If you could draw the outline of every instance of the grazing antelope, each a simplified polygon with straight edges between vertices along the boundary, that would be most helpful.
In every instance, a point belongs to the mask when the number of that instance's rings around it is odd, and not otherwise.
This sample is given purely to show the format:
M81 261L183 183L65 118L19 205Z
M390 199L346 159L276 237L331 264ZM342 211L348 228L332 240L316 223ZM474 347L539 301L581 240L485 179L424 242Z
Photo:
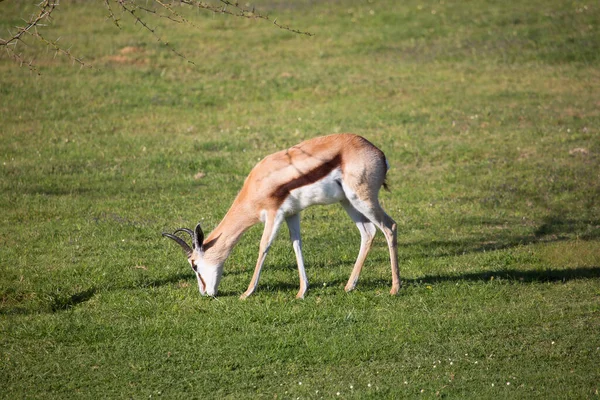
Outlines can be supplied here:
M301 248L300 225L300 211L313 205L340 203L358 227L361 237L360 251L345 289L350 292L354 288L378 227L384 234L389 248L392 274L391 294L396 294L401 286L397 258L397 234L396 223L382 209L378 200L378 191L384 186L388 165L384 153L361 136L350 134L335 134L305 141L288 149L267 156L253 168L226 215L214 231L205 238L199 223L193 230L182 228L178 229L172 234L162 234L178 243L187 253L188 260L196 276L200 293L215 297L222 274L224 263L245 231L259 222L265 223L254 273L247 290L239 297L243 299L255 292L267 253L283 221L287 223L297 262L300 280L300 288L296 298L304 298L308 285ZM179 231L189 234L192 240L192 247L176 235Z

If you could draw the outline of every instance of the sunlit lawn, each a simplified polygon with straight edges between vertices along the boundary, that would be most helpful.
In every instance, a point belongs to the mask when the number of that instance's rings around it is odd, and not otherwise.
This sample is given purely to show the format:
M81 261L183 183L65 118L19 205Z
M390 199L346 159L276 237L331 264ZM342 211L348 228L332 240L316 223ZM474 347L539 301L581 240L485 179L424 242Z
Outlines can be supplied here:
M28 39L21 53L36 69L21 67L4 54L0 60L0 224L0 397L5 398L314 398L399 398L418 396L464 398L597 398L600 379L600 131L600 10L596 5L554 1L512 2L296 2L292 5L274 1L256 4L283 24L314 33L312 37L287 32L267 23L177 8L194 26L145 16L161 38L185 57L181 58L123 13L118 30L101 2L62 2L46 32L93 68L81 67ZM399 224L399 261L404 285L399 296L388 296L391 280L386 242L379 233L354 293L343 292L358 251L359 233L339 205L305 210L302 219L302 235L310 287L306 300L294 300L299 285L295 259L285 227L269 254L257 293L244 302L237 299L250 282L262 226L251 228L227 261L218 299L201 298L182 252L160 233L200 222L208 232L221 220L252 166L265 155L311 137L335 132L353 132L366 137L384 151L392 167L387 176L391 191L381 193L381 203ZM10 1L0 3L2 33L28 15L32 9Z

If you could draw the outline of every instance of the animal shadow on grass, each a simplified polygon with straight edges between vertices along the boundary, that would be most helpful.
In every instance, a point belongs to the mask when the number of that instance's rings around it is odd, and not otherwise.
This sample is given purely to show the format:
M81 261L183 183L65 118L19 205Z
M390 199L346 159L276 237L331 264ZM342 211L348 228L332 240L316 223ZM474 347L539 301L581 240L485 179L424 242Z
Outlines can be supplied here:
M574 235L584 240L594 240L600 238L600 221L565 219L554 215L543 219L536 229L530 235L516 234L510 225L500 231L492 230L492 234L470 237L461 240L433 241L416 241L399 245L399 260L402 275L402 263L416 257L421 258L448 257L502 250L539 243L547 243L564 241L572 239ZM510 269L485 270L460 274L433 274L411 279L402 279L404 286L449 282L472 281L477 282L488 281L492 278L516 282L564 282L576 279L594 279L600 277L600 266L560 269L526 270ZM258 291L270 293L283 292L296 292L300 286L296 274L292 274L289 279L267 282L263 281L259 284ZM391 284L391 278L369 278L363 274L356 289L377 290L387 289ZM367 269L369 263L388 264L387 246L382 239L374 243L374 248L368 258ZM332 263L308 265L309 276L310 270L347 268L349 278L353 265L352 261L337 260ZM196 284L192 273L181 273L166 279L147 282L144 286L151 287L174 283L184 279ZM266 265L265 270L280 270L284 269L296 271L296 266L293 261L288 264ZM248 270L231 268L224 273L228 275L237 275L236 280L248 275L248 283L250 278ZM344 287L347 277L340 277L325 281L328 287ZM493 220L486 221L465 219L465 224L482 225L500 225L500 222ZM223 288L219 292L219 297L240 296L240 292ZM359 240L355 240L349 245L359 248ZM290 248L290 256L293 260L293 254Z
M540 243L549 243L573 240L574 236L582 240L596 240L600 238L600 220L589 220L565 219L554 214L543 219L537 228L529 235L515 235L509 227L503 231L473 239L421 242L413 242L402 246L405 251L404 255L400 255L400 269L403 261L410 259L415 253L419 253L419 257L449 257L475 253L491 252ZM593 279L600 278L600 266L587 266L583 267L559 269L521 270L513 268L505 269L488 270L459 274L445 274L427 275L412 279L402 279L404 286L423 284L432 284L444 282L475 281L488 281L492 278L517 282L564 282L577 279ZM361 283L363 287L376 288L388 283L384 279L366 280ZM495 221L489 220L486 224L499 224Z
M94 286L85 290L74 293L69 293L57 288L49 293L43 294L39 302L33 302L29 304L25 303L21 303L16 305L9 305L0 308L0 315L31 314L49 312L53 313L70 309L91 299L98 291Z
M55 312L68 309L74 307L79 304L90 300L98 290L94 287L82 291L78 292L70 295L61 293L54 293L49 295L49 299L48 306L51 312Z
M195 286L196 282L192 274L183 272L157 279L146 277L139 279L132 283L125 285L109 285L102 287L91 287L74 293L68 288L56 288L41 295L42 300L33 307L25 304L8 306L0 308L0 315L17 314L29 314L43 312L50 312L54 313L71 309L90 300L99 292L114 290L135 290L151 288L156 288L192 279Z
M410 279L402 278L403 287L416 286L427 284L431 285L448 282L484 282L489 281L493 278L499 281L505 281L523 283L564 282L580 279L595 279L600 278L600 266L595 266L591 267L586 267L563 269L527 270L510 269L496 270L489 270L460 274L446 275L442 274L436 275L432 274ZM359 283L357 288L374 289L386 287L390 282L384 279L369 279L367 278Z
M551 243L571 240L575 238L582 240L595 240L600 239L600 220L586 220L566 219L554 216L545 217L531 234L515 234L509 225L499 231L474 237L455 240L446 240L416 241L404 244L399 247L404 249L406 255L399 254L400 258L409 259L415 253L425 257L438 257L457 256L475 253L503 250L540 243ZM462 222L466 225L489 226L501 226L501 222L493 220L483 221L467 219Z
M427 284L437 284L447 282L484 282L489 281L493 278L498 281L505 281L522 283L563 282L580 279L595 279L600 278L600 265L591 267L586 267L563 269L525 270L512 269L490 270L461 274L446 275L442 274L436 275L426 275L421 277L408 279L401 277L403 287L416 286ZM258 286L257 292L275 293L280 292L295 292L299 287L298 281L278 281ZM391 283L391 279L360 277L356 290L376 290L387 291ZM333 279L326 282L328 287L338 288L342 290L346 281L342 279ZM219 296L239 296L241 292L227 290L219 292ZM314 285L318 289L321 285ZM310 297L310 286L308 294Z
M573 240L574 236L582 240L596 240L600 238L600 221L594 220L565 219L554 214L543 219L534 231L530 235L515 234L511 227L492 234L456 240L415 241L399 245L399 259L401 275L403 262L416 258L450 257L503 250L540 243L549 243ZM600 266L586 266L575 268L526 270L511 268L488 270L458 274L432 274L410 279L402 278L403 286L467 281L476 282L489 281L492 277L499 280L528 283L543 282L565 282L578 279L600 279ZM371 278L366 276L358 281L357 289L382 290L391 285L391 278ZM387 256L387 246L380 241L373 245L380 248L376 256L372 251L364 268L368 268L368 263L386 264L390 262ZM292 291L298 289L298 282L278 282L258 290L267 291ZM349 275L352 268L353 262L338 261L328 265L313 265L317 269L336 268L347 264ZM326 282L329 287L343 286L346 282L341 278ZM484 225L501 225L497 220L484 221ZM481 221L474 220L466 222L472 224L481 224ZM289 268L296 268L290 264Z
M531 235L515 235L510 228L476 238L443 241L439 240L410 242L399 245L399 259L401 271L403 262L415 258L447 257L501 250L538 243L558 242L571 239L574 235L584 240L595 240L600 238L600 221L564 219L556 216L551 216L544 219ZM500 280L519 282L564 282L577 279L593 279L600 278L600 266L561 269L526 270L512 269L487 270L459 274L432 274L410 279L402 278L403 286L467 281L478 282L488 281L493 277ZM92 287L75 293L57 291L46 294L48 299L42 307L49 311L56 312L70 309L91 299L100 290L155 288L187 280L194 286L196 282L191 272L181 272L170 276L156 279L148 277L144 277L125 287L118 286L103 288ZM297 279L288 281L266 282L259 286L258 291L271 293L296 291L299 286ZM390 286L390 279L384 278L375 279L365 276L360 279L357 289L382 290ZM312 269L329 269L347 265L349 275L354 263L340 260L333 263L308 266ZM376 256L373 251L369 258L369 263L385 264L389 262L385 249L381 248ZM0 310L0 314L36 312L22 308L11 307ZM328 287L341 287L346 283L342 277L326 281ZM232 290L220 290L218 296L239 296L239 292ZM283 265L272 265L268 268L296 270L295 264ZM226 274L245 275L246 271L233 269ZM388 247L381 243L376 243L374 247ZM464 222L475 224L479 222L468 220ZM488 221L483 224L495 224L495 221Z

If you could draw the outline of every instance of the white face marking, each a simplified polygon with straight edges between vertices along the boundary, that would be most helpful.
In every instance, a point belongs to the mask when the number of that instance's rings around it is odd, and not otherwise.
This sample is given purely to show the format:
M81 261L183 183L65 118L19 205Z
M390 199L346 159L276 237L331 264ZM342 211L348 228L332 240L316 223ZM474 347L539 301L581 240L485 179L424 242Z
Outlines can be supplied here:
M286 215L290 215L295 214L308 207L314 205L325 205L335 203L341 201L346 197L341 185L341 181L342 177L340 168L336 168L322 179L311 184L292 190L281 206L280 210Z
M190 263L195 272L199 289L201 295L216 296L223 271L223 264L217 265L209 265L204 261L203 252L195 250L189 260Z

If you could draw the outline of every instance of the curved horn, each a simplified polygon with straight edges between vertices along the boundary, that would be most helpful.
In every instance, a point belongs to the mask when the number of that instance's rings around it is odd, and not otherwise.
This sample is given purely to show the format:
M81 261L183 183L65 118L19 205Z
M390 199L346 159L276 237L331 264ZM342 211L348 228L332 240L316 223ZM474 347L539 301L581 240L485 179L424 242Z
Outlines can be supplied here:
M191 236L192 241L194 237L194 233L191 229L185 228L180 228L172 232L175 234L179 232L184 232Z
M192 254L193 251L185 241L179 237L175 235L163 232L162 235L171 239L178 243L183 249L188 257Z

